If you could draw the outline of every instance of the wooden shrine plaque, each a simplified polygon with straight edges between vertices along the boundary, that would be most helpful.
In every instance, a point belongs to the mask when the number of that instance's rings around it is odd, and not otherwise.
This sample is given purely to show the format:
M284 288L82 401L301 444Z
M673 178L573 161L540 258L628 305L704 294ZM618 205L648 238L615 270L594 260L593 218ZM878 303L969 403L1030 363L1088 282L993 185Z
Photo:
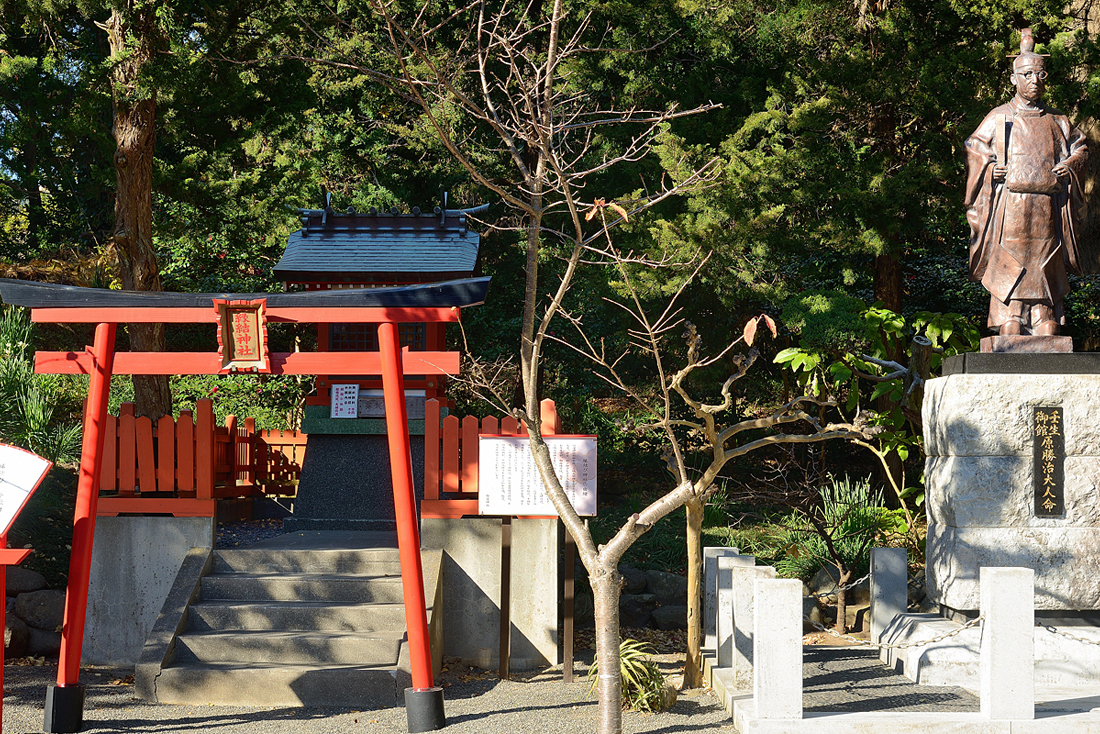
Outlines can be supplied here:
M218 314L218 339L221 364L219 374L239 372L254 372L267 373L271 372L267 340L266 313L266 299L247 301L233 301L214 299L214 304Z
M14 520L33 493L38 487L52 466L52 462L44 458L23 449L5 444L0 444L0 536L5 536Z
M557 515L556 511L545 491L529 448L530 439L524 436L479 436L479 472L478 487L479 515ZM597 438L593 436L561 435L543 436L550 450L552 463L565 491L577 513L582 516L596 516Z

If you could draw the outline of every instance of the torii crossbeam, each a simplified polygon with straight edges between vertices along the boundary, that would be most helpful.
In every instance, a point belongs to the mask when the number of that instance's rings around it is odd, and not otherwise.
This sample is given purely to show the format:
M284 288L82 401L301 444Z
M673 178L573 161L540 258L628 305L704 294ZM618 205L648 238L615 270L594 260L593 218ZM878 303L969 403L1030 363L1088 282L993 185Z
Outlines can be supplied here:
M437 729L444 724L442 691L433 682L403 379L403 374L458 374L458 352L411 352L400 348L397 323L458 321L461 307L483 304L490 278L475 278L416 286L291 293L183 293L116 291L0 279L0 296L6 304L29 307L33 322L96 323L94 345L83 352L36 352L35 372L90 375L57 684L47 689L44 722L45 732L79 732L83 727L84 686L78 682L98 495L97 485L103 453L103 434L112 374L218 374L233 370L222 353L138 352L114 353L117 323L221 323L217 303L252 303L270 322L309 323L378 323L379 352L263 353L264 371L274 374L382 375L388 440L413 687L405 692L408 720Z

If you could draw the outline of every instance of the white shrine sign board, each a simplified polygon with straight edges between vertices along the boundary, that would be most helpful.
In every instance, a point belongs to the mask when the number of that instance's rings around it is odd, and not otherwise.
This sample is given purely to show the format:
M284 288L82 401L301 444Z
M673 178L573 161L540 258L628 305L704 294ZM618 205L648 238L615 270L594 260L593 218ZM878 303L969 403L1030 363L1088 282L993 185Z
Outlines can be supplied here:
M7 534L13 521L32 494L38 487L52 466L52 462L23 449L0 443L0 536Z
M330 391L331 401L330 418L358 418L359 384L333 384Z
M479 436L478 510L480 515L557 515L556 511L545 491L530 451L530 439L524 436ZM543 437L551 452L551 460L565 491L577 513L582 516L596 516L597 436L560 435Z

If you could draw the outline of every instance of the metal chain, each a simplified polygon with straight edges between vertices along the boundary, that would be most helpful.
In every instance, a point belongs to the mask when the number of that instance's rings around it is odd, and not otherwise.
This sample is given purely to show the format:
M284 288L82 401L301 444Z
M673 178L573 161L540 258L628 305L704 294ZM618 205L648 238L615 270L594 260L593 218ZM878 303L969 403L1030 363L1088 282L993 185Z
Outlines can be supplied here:
M809 623L818 630L826 633L833 637L846 640L859 645L884 649L904 649L928 645L945 640L960 634L964 631L980 624L983 619L982 615L969 621L957 629L939 636L926 640L915 642L891 643L878 643L853 637L849 635L843 635L812 620L805 614L803 620Z
M1051 625L1047 625L1037 622L1035 626L1040 627L1053 634L1064 638L1085 644L1100 646L1100 640L1088 639L1079 637L1058 629Z
M837 587L829 591L809 594L809 596L816 598L821 599L836 595L841 591L847 591L854 588L870 577L870 572L864 576L846 585Z

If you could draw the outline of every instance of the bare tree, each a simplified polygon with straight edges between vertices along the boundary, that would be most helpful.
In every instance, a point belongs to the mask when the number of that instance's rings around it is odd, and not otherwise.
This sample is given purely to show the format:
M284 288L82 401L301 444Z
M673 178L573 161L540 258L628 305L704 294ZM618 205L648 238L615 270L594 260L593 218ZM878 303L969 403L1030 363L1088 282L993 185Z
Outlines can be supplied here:
M631 343L617 353L610 354L602 342L589 337L581 320L562 308L562 315L574 325L577 340L557 339L592 360L603 380L628 396L645 419L630 428L659 435L666 445L665 458L678 486L632 518L607 544L598 549L593 564L612 577L626 549L659 519L682 506L686 508L688 565L688 645L683 686L692 688L702 684L702 525L705 505L716 489L720 473L731 460L770 445L813 443L833 439L863 440L869 437L868 427L851 423L822 423L817 416L822 408L836 407L834 401L802 396L763 414L732 418L735 384L748 373L760 354L755 348L735 354L738 345L752 346L760 323L765 323L774 336L776 324L766 315L749 319L742 333L714 355L704 355L702 338L694 325L681 319L677 301L692 278L685 279L673 298L653 315L643 303L631 272L631 259L616 250L608 238L604 250L617 270L626 298L615 302L635 324L629 333ZM728 359L733 371L717 389L717 402L707 403L688 389L694 375ZM630 353L643 355L650 361L652 380L641 386L624 376L620 366ZM667 363L667 338L682 328L687 348L683 366L672 372ZM618 589L598 588L592 584L596 607L618 601ZM701 469L693 468L688 456L701 453L708 459ZM798 423L805 433L785 433L782 427ZM678 404L687 408L694 418L681 418Z
M695 403L701 428L713 437L715 461L700 479L689 478L677 432L684 427L670 417L672 394L687 396L683 382L696 367L713 362L699 359L695 342L688 368L666 376L657 344L671 326L671 312L650 328L643 322L640 341L656 355L662 405L654 429L665 428L679 466L678 486L628 521L607 544L598 547L563 490L541 432L537 379L550 324L560 315L578 266L592 260L626 269L631 263L662 264L625 255L613 248L608 230L658 202L711 179L712 164L706 165L675 187L657 187L645 196L597 197L585 192L599 175L646 157L666 123L682 115L700 113L713 105L686 111L610 108L573 79L577 63L587 54L608 52L598 47L604 31L592 27L591 16L575 14L563 0L552 0L551 6L504 3L494 6L478 0L445 12L430 2L407 10L392 0L367 0L389 43L389 67L342 49L366 47L353 42L325 47L311 60L364 73L418 106L426 123L444 147L478 184L502 198L520 217L518 228L526 240L526 275L518 366L523 405L510 411L527 425L533 457L548 495L574 540L593 589L600 669L596 686L599 698L598 731L602 734L619 734L622 724L618 605L621 581L617 564L631 544L667 514L690 502L700 509L719 469L729 460L763 443L727 449L727 441L746 430L798 421L817 425L796 400L772 416L717 430L713 417L720 407ZM484 396L506 409L513 403L506 389L490 389L499 368L473 369L472 379L487 388ZM539 283L539 264L548 249L562 258L562 271L550 289ZM725 385L725 408L733 381L747 371L755 356L739 361L738 374ZM839 426L817 426L819 433L842 437L857 432ZM616 146L603 133L631 129ZM504 174L498 162L507 160L511 173ZM594 358L600 354L592 347L580 348ZM461 116L466 124L451 124Z
M430 2L407 11L391 0L367 0L389 43L389 67L342 50L365 47L354 42L328 45L321 33L315 34L323 48L310 60L366 74L420 107L425 122L445 148L479 185L503 199L519 216L517 228L526 241L526 275L518 366L523 405L510 411L527 425L532 453L547 492L577 546L595 592L598 655L600 659L598 732L609 734L621 732L621 684L619 672L618 560L629 545L659 519L681 505L683 492L670 495L630 520L607 546L598 548L561 487L541 432L537 377L549 326L559 314L579 264L614 256L603 244L608 229L663 200L709 179L710 164L674 187L659 186L644 196L598 197L586 193L593 180L613 169L645 158L667 122L681 116L706 111L715 105L684 111L610 108L572 78L583 56L607 51L598 47L604 32L593 28L590 15L578 15L561 0L552 0L552 5L474 2L444 11ZM562 258L561 274L549 289L539 283L539 265L547 250ZM497 390L497 404L508 409L513 401ZM604 133L625 130L631 131L614 143ZM458 115L466 125L451 124Z

